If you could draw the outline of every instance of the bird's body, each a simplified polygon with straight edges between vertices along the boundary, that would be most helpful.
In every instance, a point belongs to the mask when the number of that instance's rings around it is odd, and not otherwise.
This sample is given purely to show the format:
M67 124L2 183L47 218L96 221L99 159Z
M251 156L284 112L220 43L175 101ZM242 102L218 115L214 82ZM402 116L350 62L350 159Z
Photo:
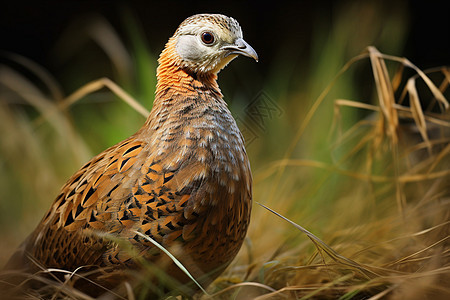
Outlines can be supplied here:
M72 271L82 266L106 267L114 271L139 268L136 257L155 262L163 256L152 243L137 233L145 234L169 250L173 249L175 255L196 278L205 278L199 282L208 285L230 263L240 249L249 224L251 207L251 172L242 136L224 101L216 80L218 72L239 53L257 58L253 49L243 41L239 25L234 19L219 15L196 15L183 22L169 41L159 59L157 92L152 110L144 126L135 134L93 158L69 179L39 225L22 246L22 254L16 256L13 263L33 270L34 261L47 268L57 268ZM170 275L184 283L187 279L173 263L160 266ZM133 244L133 251L126 250L115 238ZM108 286L108 275L103 279L95 278L99 283ZM210 43L210 36L205 36L205 32L213 37L214 42ZM217 53L214 58L207 54Z

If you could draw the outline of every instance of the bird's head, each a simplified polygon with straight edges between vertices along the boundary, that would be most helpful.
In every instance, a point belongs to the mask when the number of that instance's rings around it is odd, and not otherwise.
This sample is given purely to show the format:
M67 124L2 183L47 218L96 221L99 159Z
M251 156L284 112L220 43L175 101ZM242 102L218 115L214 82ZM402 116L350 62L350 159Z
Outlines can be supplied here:
M258 56L255 50L244 40L241 28L239 24L235 19L219 14L199 14L190 17L181 23L174 35L169 41L160 58L160 64L168 59L172 59L177 66L190 72L197 74L216 74L230 62L239 55L243 55L258 60Z

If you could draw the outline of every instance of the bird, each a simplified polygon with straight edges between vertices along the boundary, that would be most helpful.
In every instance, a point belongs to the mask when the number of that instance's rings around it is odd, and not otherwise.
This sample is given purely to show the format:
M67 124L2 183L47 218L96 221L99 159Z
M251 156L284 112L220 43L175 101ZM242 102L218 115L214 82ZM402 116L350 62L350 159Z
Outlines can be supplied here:
M252 176L244 139L224 100L217 82L217 74L237 56L246 56L258 61L258 53L244 40L241 27L235 19L221 14L196 14L184 20L166 44L158 59L156 91L152 109L143 126L131 136L97 155L78 170L65 184L42 220L7 263L7 269L22 269L32 272L54 268L75 272L91 267L103 270L89 277L90 288L83 289L83 284L79 285L80 290L94 296L118 286L129 277L128 271L144 270L146 263L151 263L177 282L184 284L190 282L189 277L156 246L155 242L171 252L200 284L206 287L220 275L236 256L242 245L249 225L252 202Z

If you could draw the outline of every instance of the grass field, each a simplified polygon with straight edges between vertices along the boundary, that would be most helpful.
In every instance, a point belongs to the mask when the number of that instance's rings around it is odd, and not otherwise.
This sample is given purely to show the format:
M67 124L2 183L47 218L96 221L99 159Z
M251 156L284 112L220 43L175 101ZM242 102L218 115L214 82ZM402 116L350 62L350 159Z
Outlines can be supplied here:
M437 66L432 70L421 70L401 55L407 22L396 15L388 20L390 30L386 31L374 13L361 15L360 8L340 11L333 32L316 31L312 42L309 63L300 71L294 70L281 54L276 58L259 91L253 92L254 87L245 89L245 78L262 78L250 62L233 63L218 77L223 93L246 138L254 179L254 199L252 219L246 242L235 261L207 290L213 298L234 299L428 299L450 299L449 233L450 229L450 132L449 97L450 68ZM138 25L128 19L125 27L130 43L126 44L109 23L99 17L90 23L91 42L98 50L87 60L82 47L77 55L64 48L58 48L62 55L75 55L69 61L65 77L56 79L42 67L23 57L7 53L0 68L0 264L4 263L12 252L37 224L68 177L94 155L134 133L145 122L144 111L130 105L134 99L149 111L156 83L155 72L158 53L151 53ZM356 36L353 22L356 18L361 25ZM106 75L111 78L91 82Z

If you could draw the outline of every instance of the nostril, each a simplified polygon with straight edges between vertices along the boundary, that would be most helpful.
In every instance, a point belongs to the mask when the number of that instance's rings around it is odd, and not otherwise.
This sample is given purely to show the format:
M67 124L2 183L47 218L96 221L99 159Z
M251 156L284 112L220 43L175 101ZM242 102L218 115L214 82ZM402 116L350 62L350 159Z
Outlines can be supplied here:
M240 39L236 41L236 44L239 49L244 49L246 48L246 44Z

